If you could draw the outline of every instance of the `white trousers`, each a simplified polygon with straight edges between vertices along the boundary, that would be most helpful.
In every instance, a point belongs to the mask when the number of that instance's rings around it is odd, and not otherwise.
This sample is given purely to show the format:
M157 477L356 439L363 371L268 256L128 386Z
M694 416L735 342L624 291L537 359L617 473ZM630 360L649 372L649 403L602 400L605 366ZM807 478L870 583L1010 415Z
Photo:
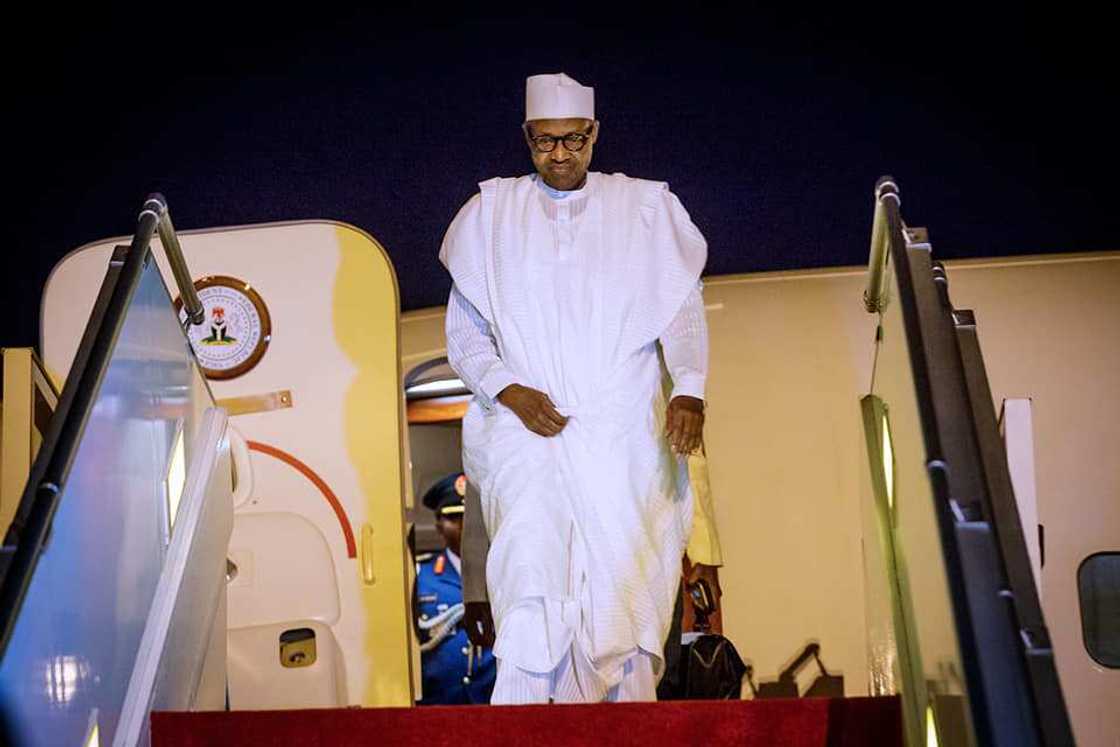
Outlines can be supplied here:
M559 703L619 702L655 701L657 682L653 669L654 658L642 651L637 652L624 664L622 681L608 688L575 644L550 673L536 673L527 671L498 659L495 685L490 701L492 705L534 704L554 702Z

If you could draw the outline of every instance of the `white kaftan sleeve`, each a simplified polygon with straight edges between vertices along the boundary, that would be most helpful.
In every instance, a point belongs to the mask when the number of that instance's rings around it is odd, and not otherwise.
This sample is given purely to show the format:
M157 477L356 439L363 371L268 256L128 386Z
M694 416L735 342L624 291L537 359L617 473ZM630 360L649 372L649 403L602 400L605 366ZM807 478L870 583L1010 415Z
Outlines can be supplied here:
M506 387L517 381L498 355L496 344L488 323L466 297L453 284L448 303L445 328L449 363L470 390L479 397L484 408L489 409L493 407L495 397Z
M662 347L665 362L674 384L672 397L684 395L703 399L708 366L708 334L701 288L699 282L682 305L676 316L659 339Z

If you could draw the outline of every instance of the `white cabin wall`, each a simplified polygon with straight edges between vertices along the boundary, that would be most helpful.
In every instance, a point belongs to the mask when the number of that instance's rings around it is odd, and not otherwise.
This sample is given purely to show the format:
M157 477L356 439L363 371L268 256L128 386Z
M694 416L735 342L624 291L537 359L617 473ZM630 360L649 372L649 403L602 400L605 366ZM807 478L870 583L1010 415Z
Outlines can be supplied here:
M725 599L724 628L743 656L752 660L758 680L772 679L810 639L820 642L822 662L833 672L843 674L847 694L866 694L867 678L860 512L861 489L870 490L858 400L869 386L876 318L864 311L861 300L863 273L856 271L769 274L709 279L705 288L712 352L705 437L725 564L720 576Z

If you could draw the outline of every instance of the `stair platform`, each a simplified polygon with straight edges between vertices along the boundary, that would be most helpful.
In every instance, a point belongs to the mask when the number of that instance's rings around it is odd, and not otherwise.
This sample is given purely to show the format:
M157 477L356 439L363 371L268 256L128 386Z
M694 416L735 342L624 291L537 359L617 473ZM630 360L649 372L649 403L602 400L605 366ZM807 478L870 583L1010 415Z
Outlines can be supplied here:
M744 745L792 747L889 747L902 745L901 707L898 697L858 697L725 701L681 701L643 703L511 706L440 706L417 708L365 708L222 712L159 712L152 715L152 747L208 747L222 745L259 745L265 747L318 747L354 745L399 745L407 747L463 747L526 744L536 747L588 745L701 745L705 746Z

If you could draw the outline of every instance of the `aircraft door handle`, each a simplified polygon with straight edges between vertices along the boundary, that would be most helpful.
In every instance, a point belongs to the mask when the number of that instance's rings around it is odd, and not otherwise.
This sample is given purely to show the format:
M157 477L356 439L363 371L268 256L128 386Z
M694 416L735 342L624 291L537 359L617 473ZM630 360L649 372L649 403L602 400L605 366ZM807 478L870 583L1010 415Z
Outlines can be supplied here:
M368 586L374 584L376 580L374 570L374 533L372 525L367 522L362 524L360 535L360 540L359 563L362 582Z

